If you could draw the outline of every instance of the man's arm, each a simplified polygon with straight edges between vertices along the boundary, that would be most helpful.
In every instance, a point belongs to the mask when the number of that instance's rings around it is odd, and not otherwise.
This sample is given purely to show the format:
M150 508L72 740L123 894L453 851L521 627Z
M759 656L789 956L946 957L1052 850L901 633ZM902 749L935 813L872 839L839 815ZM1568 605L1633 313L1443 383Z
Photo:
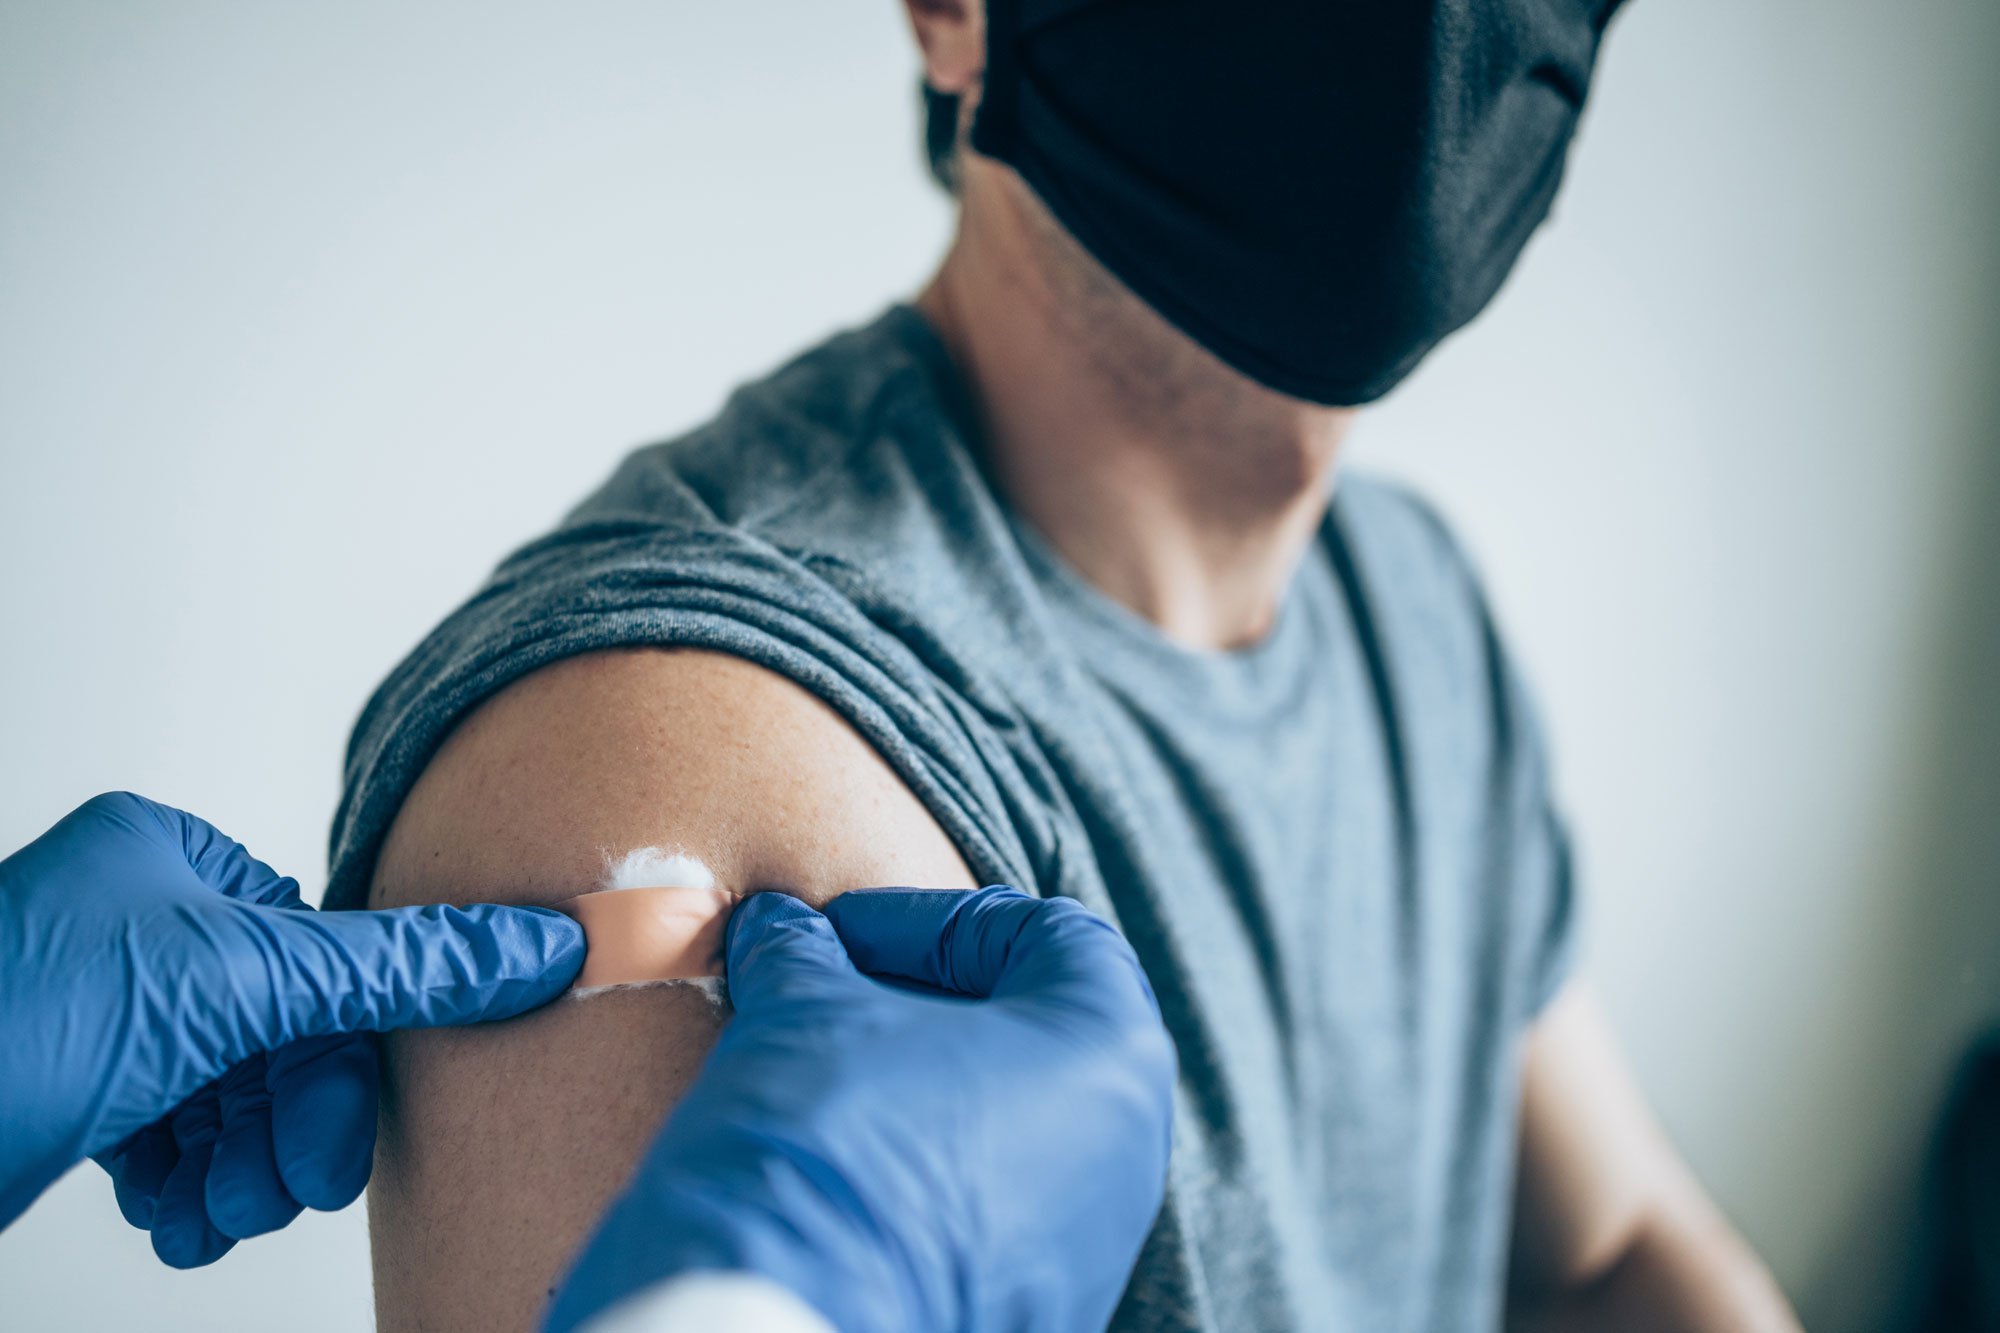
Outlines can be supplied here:
M1565 1333L1569 1330L1630 1330L1634 1333L1756 1330L1789 1333L1799 1326L1769 1273L1713 1205L1665 1138L1624 1067L1595 999L1574 984L1552 1003L1527 1037L1508 1328L1519 1333Z
M371 906L476 900L549 904L602 886L606 860L639 846L668 844L705 860L725 889L782 888L818 905L844 889L879 884L972 888L970 873L948 838L874 750L824 704L789 681L735 658L694 651L626 650L573 659L527 677L487 703L451 736L403 805L376 869ZM556 1282L697 1070L722 1021L703 992L690 986L616 990L483 1028L399 1034L386 1045L382 1129L369 1204L380 1329L531 1329Z

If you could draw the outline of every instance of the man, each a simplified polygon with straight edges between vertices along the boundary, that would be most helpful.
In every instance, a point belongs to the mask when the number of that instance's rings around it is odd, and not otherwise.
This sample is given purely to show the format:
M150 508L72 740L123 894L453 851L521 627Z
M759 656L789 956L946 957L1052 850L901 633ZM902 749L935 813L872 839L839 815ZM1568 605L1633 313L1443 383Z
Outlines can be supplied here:
M1013 884L1077 898L1115 919L1142 959L1182 1059L1174 1174L1114 1323L1125 1328L1792 1328L1782 1297L1665 1145L1568 967L1574 920L1568 856L1534 716L1457 545L1416 499L1334 469L1355 408L1382 395L1489 300L1553 198L1610 5L1448 0L1399 6L1048 0L907 0L935 116L932 140L961 205L954 244L924 293L739 391L714 423L635 456L557 531L518 554L388 680L357 727L335 840L330 904L557 900L595 888L606 853L671 842L707 859L727 888L782 888L817 903L857 884ZM383 1147L371 1207L381 1327L520 1327L723 1023L689 994L631 994L618 1005L389 1042Z
M1108 1316L1159 1201L1170 1137L1172 1052L1135 958L1105 923L1070 901L1040 902L999 885L968 895L883 891L844 894L824 916L781 894L759 894L733 911L726 934L727 977L737 1013L725 1039L562 1285L547 1326L615 1333L708 1327L791 1333L890 1328L1090 1328ZM182 1268L213 1262L240 1240L287 1226L304 1208L339 1209L361 1192L375 1135L376 1033L397 1028L501 1020L549 1002L577 976L587 945L579 924L549 910L496 906L324 915L300 903L296 886L203 820L126 792L95 797L0 867L0 1229L12 1223L42 1189L86 1154L105 1165L127 1220L149 1231L161 1260ZM1063 1096L1063 1138L1032 1143L1010 1132L1038 1117L1022 1090L1030 1077ZM901 980L898 988L865 979L857 967Z

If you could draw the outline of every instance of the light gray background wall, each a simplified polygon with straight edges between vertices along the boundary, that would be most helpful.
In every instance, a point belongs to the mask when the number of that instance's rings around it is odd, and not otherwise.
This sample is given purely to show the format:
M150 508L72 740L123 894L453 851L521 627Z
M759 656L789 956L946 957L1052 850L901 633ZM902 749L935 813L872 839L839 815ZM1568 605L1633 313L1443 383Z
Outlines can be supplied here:
M93 791L126 785L202 811L317 890L344 732L373 682L513 544L549 523L626 449L699 419L731 383L918 283L939 251L949 215L916 168L913 63L894 0L544 5L0 0L0 846L17 846ZM1565 200L1496 308L1362 427L1356 459L1418 479L1469 534L1547 702L1593 887L1592 967L1665 1121L1819 1330L1875 1329L1894 1293L1919 1154L1955 1051L2000 1012L2000 589L1992 514L2000 501L2000 96L2000 7L1987 0L1638 0L1617 25ZM0 1323L11 1329L356 1329L369 1317L362 1215L312 1217L191 1276L160 1269L86 1166L0 1239Z

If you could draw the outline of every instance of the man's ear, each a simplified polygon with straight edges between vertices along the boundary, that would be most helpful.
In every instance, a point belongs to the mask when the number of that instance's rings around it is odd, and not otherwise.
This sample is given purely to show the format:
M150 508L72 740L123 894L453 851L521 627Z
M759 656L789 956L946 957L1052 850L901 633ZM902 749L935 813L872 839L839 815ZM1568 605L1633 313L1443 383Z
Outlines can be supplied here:
M923 57L925 82L939 93L961 96L978 85L983 71L985 56L985 0L903 0Z

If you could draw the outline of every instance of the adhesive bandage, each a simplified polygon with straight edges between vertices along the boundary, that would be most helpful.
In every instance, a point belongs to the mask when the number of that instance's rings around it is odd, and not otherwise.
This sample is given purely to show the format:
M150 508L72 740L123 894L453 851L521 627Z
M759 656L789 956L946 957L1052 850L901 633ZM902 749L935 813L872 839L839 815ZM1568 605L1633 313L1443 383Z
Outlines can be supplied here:
M583 926L587 945L586 961L571 993L591 992L614 986L722 977L725 972L725 929L738 896L715 886L714 874L697 858L652 847L636 849L610 866L605 890L580 895L556 906Z

